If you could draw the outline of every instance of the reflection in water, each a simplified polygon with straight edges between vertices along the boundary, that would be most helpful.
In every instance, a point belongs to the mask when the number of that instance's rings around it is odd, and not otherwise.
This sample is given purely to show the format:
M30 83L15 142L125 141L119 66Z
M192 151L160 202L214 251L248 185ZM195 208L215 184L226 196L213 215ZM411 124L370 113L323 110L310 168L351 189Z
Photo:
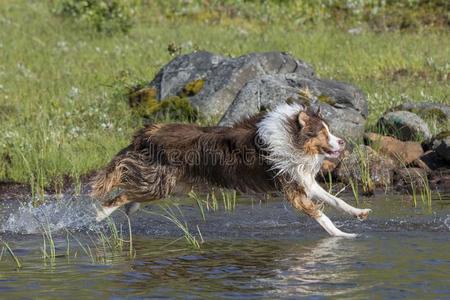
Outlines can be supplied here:
M279 262L288 266L286 271L280 271L276 278L276 290L272 292L278 296L311 295L316 295L333 296L355 292L359 289L356 284L354 279L358 274L353 268L354 261L358 254L368 250L366 245L356 242L358 241L339 238L328 237L312 243L306 246L298 245L295 248L289 249L290 256Z
M372 287L368 285L361 287L357 285L358 270L355 270L355 258L369 251L367 244L356 241L337 238L326 238L316 241L303 241L295 243L285 242L268 242L242 241L238 243L215 243L212 247L191 255L180 254L179 252L166 251L164 255L148 252L148 241L137 242L137 256L147 258L136 262L133 266L133 273L127 273L122 277L116 278L118 284L123 281L128 282L128 288L145 293L153 294L155 290L163 291L165 287L170 286L170 296L177 296L179 292L189 289L191 294L200 296L207 291L209 295L223 295L229 293L251 296L290 297L302 295L317 295L332 296L353 294ZM136 280L134 273L139 275L147 280Z

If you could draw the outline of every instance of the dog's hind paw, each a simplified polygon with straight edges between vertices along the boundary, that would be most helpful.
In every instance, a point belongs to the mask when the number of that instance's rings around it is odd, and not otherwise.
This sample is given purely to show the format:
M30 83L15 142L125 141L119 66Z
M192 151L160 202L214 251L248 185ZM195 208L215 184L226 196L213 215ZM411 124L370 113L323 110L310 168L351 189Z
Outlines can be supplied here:
M363 220L367 219L369 214L372 210L370 209L360 209L360 210L356 216L359 220Z

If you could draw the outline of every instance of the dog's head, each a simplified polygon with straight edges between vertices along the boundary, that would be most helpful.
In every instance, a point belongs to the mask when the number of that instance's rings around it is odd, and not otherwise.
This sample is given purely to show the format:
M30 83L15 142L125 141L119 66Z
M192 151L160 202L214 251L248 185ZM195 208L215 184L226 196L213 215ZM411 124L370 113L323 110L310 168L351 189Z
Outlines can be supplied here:
M302 148L305 154L310 155L323 155L329 158L335 158L339 156L345 148L345 142L344 140L333 135L330 131L329 127L321 115L320 111L314 112L308 110L306 111L302 111L298 114L297 121L301 131L297 135L297 141L298 147Z

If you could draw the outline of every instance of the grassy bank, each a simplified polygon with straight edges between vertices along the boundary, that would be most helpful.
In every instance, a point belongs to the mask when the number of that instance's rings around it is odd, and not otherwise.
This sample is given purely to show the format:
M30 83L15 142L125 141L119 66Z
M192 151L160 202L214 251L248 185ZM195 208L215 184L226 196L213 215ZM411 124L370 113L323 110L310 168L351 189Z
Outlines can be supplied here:
M144 1L138 5L133 18L133 25L128 33L103 34L52 13L49 1L3 0L0 6L0 181L9 180L31 184L38 193L45 187L61 189L67 177L76 182L83 175L105 164L115 152L127 144L132 133L142 122L130 111L122 95L128 86L143 80L151 80L158 70L173 57L167 49L169 44L176 45L180 53L186 53L199 49L235 56L254 51L286 51L313 65L320 76L349 82L360 87L368 96L370 113L369 126L388 108L406 100L419 101L450 102L449 88L450 82L450 37L449 28L439 22L425 25L418 21L405 28L373 25L371 19L355 16L341 19L340 14L312 11L307 16L315 16L316 20L297 20L287 13L293 7L268 5L253 1L249 3L226 1L213 1L209 8L192 1L186 7L176 1L160 2L165 4L148 4Z

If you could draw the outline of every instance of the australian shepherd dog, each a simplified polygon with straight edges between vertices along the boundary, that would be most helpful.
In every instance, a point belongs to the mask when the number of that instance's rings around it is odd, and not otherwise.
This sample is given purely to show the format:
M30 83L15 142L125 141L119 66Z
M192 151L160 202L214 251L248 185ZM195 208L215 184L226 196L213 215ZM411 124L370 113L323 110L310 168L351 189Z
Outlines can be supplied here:
M329 127L320 114L298 104L283 104L271 111L247 118L230 127L202 127L191 124L150 124L136 133L130 145L119 152L106 167L93 178L92 193L94 198L101 200L101 207L97 209L97 221L101 221L118 208L125 205L127 212L135 211L141 202L163 199L171 193L178 183L195 184L200 183L247 192L282 192L292 206L313 218L332 236L352 237L356 234L341 232L320 209L323 203L329 204L360 219L366 219L371 209L359 209L328 193L316 182L315 178L325 158L338 157L345 148L344 140L331 134ZM116 191L115 196L111 197L112 190Z

